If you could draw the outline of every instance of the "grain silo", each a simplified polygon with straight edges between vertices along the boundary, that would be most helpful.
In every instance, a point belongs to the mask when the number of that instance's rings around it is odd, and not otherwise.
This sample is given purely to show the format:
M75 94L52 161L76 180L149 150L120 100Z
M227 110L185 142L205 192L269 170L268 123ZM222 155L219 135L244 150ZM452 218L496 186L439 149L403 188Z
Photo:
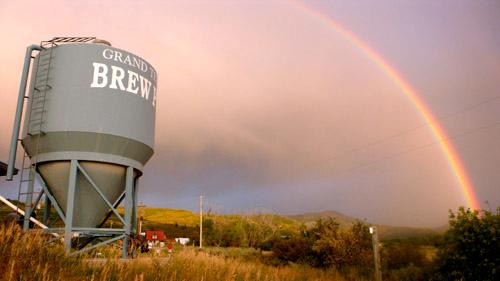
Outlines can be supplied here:
M64 223L64 228L48 228L50 232L64 233L67 250L77 245L78 251L89 249L86 244L96 237L108 237L103 244L123 239L126 245L130 234L135 232L138 178L142 175L144 166L153 154L157 86L157 75L155 69L141 57L126 51L112 47L108 42L91 37L57 37L41 44L28 47L19 94L19 99L14 126L7 179L13 179L9 169L14 167L17 142L19 138L25 151L20 179L19 194L26 197L26 214L32 214L34 207L42 197L46 198L45 211L54 208ZM123 228L103 228L109 216L116 216ZM37 195L33 194L35 182L40 182L43 191ZM20 128L23 103L25 106L22 132ZM121 203L124 207L124 215L118 213L117 208ZM32 63L29 86L27 82L31 59ZM24 220L24 227L28 229L29 215ZM44 223L48 223L48 217L44 215ZM71 237L78 237L78 243ZM126 256L126 246L123 251ZM27 97L27 102L22 101Z

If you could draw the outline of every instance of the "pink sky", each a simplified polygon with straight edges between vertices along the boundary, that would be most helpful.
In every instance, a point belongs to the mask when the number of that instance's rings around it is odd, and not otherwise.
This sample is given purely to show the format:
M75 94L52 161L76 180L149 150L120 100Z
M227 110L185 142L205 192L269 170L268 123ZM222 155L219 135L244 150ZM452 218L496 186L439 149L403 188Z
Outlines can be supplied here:
M327 25L285 1L258 2L246 1L188 2L140 1L55 1L43 2L2 1L0 5L0 33L3 39L0 69L0 82L3 86L0 96L0 160L6 161L23 57L27 45L58 36L96 36L144 58L154 66L159 73L155 155L147 166L142 180L140 197L147 204L168 207L195 209L197 195L204 192L209 204L225 211L263 209L283 213L294 213L331 209L379 223L414 225L438 225L446 222L447 210L466 203L440 149L434 145L410 152L414 148L435 142L428 128L410 131L423 123L414 108L391 79L383 74L371 60ZM438 117L449 116L441 121L463 159L481 202L488 200L492 208L500 204L498 185L500 178L495 168L500 166L499 125L477 130L500 121L499 100L474 106L499 94L500 40L498 33L500 7L492 1L436 4L384 1L376 5L362 2L306 3L338 21L379 52L407 78ZM14 197L18 186L1 180L0 193ZM366 145L402 132L401 136L370 146Z

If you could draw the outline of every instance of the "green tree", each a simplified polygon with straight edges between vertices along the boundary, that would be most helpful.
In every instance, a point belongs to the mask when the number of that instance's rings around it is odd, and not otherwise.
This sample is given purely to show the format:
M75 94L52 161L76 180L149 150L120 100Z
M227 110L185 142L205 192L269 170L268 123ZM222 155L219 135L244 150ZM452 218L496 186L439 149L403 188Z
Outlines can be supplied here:
M449 230L445 233L443 245L440 248L438 256L438 279L453 280L500 280L500 208L497 208L496 213L492 213L487 211L472 211L461 207L456 214L450 211L449 222Z
M315 241L313 247L314 252L316 253L321 266L328 267L333 266L337 268L352 267L352 266L365 267L371 263L371 238L368 226L359 221L354 224L349 231L339 231L339 224L333 219L329 219L325 221L320 220L311 231Z
M287 238L275 239L272 249L274 257L278 259L283 263L285 262L306 263L310 263L312 257L312 246L310 240L302 235L296 234Z

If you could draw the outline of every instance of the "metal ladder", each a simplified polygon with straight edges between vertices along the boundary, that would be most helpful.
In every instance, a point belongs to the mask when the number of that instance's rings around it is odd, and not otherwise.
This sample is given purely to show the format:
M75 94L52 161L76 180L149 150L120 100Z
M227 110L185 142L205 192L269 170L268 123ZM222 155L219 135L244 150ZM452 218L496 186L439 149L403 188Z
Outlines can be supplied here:
M24 196L25 207L27 212L26 216L31 216L35 206L40 199L41 192L33 204L34 186L35 177L37 166L37 158L40 147L40 137L46 133L43 130L44 116L46 113L46 98L52 88L49 84L51 64L53 57L53 50L57 45L52 41L42 41L40 45L44 51L39 52L38 59L36 66L36 73L34 73L34 82L33 91L30 96L25 96L25 98L30 100L26 125L27 134L31 136L36 148L32 153L31 158L25 150L20 171L20 178L16 205L17 209L16 211L20 209L21 197Z

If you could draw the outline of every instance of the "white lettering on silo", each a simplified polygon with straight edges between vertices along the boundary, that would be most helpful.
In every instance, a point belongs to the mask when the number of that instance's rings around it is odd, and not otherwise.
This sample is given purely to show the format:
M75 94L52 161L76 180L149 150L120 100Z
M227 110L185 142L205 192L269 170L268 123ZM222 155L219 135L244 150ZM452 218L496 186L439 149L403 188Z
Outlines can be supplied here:
M138 68L138 69L142 68L140 66L140 63L143 62L136 57L134 57L132 58L133 62L132 66Z
M106 49L102 52L104 53L102 54L104 58L108 59L108 60L113 58L113 51L110 49ZM108 53L109 55L106 54Z
M105 59L110 60L118 61L118 62L129 65L138 69L145 73L148 71L148 64L139 58L129 54L120 52L120 51L110 49L107 49L103 50L102 55Z
M145 100L151 102L152 106L155 107L156 101L156 89L155 80L152 81L145 77L135 72L118 66L112 65L109 66L101 63L93 62L93 75L92 82L90 85L91 88L109 88L133 94L138 95L140 90L140 96ZM111 56L115 57L116 53L112 53L110 49L109 53L103 52L103 56ZM121 52L118 57L122 58ZM109 71L109 67L111 67L111 71ZM153 74L153 69L151 67L152 72Z
M152 103L153 107L155 107L156 101L156 88L157 87L153 86L154 91L153 92L153 99Z
M142 76L140 76L140 80L141 96L147 100L148 99L151 86L151 82L147 79Z
M143 72L147 72L148 70L148 66L145 62L141 60L141 68L140 68Z
M117 82L120 89L121 90L125 90L125 87L122 80L125 78L125 73L123 69L119 67L115 66L111 66L112 71L111 82L109 88L116 89L117 89Z
M134 93L132 94L137 94L139 89L138 85L137 87L137 82L139 78L138 74L132 71L128 70L127 69L128 75L129 76L128 83L127 92Z
M129 64L129 65L133 66L131 60L129 56L127 55L124 60L123 63Z
M122 53L117 51L115 51L114 61L115 59L115 61L119 61L123 63L122 58Z
M102 88L107 86L108 80L107 76L108 68L105 64L99 63L94 62L93 65L94 70L93 75L93 80L90 86L92 88ZM100 78L103 79L99 83Z

